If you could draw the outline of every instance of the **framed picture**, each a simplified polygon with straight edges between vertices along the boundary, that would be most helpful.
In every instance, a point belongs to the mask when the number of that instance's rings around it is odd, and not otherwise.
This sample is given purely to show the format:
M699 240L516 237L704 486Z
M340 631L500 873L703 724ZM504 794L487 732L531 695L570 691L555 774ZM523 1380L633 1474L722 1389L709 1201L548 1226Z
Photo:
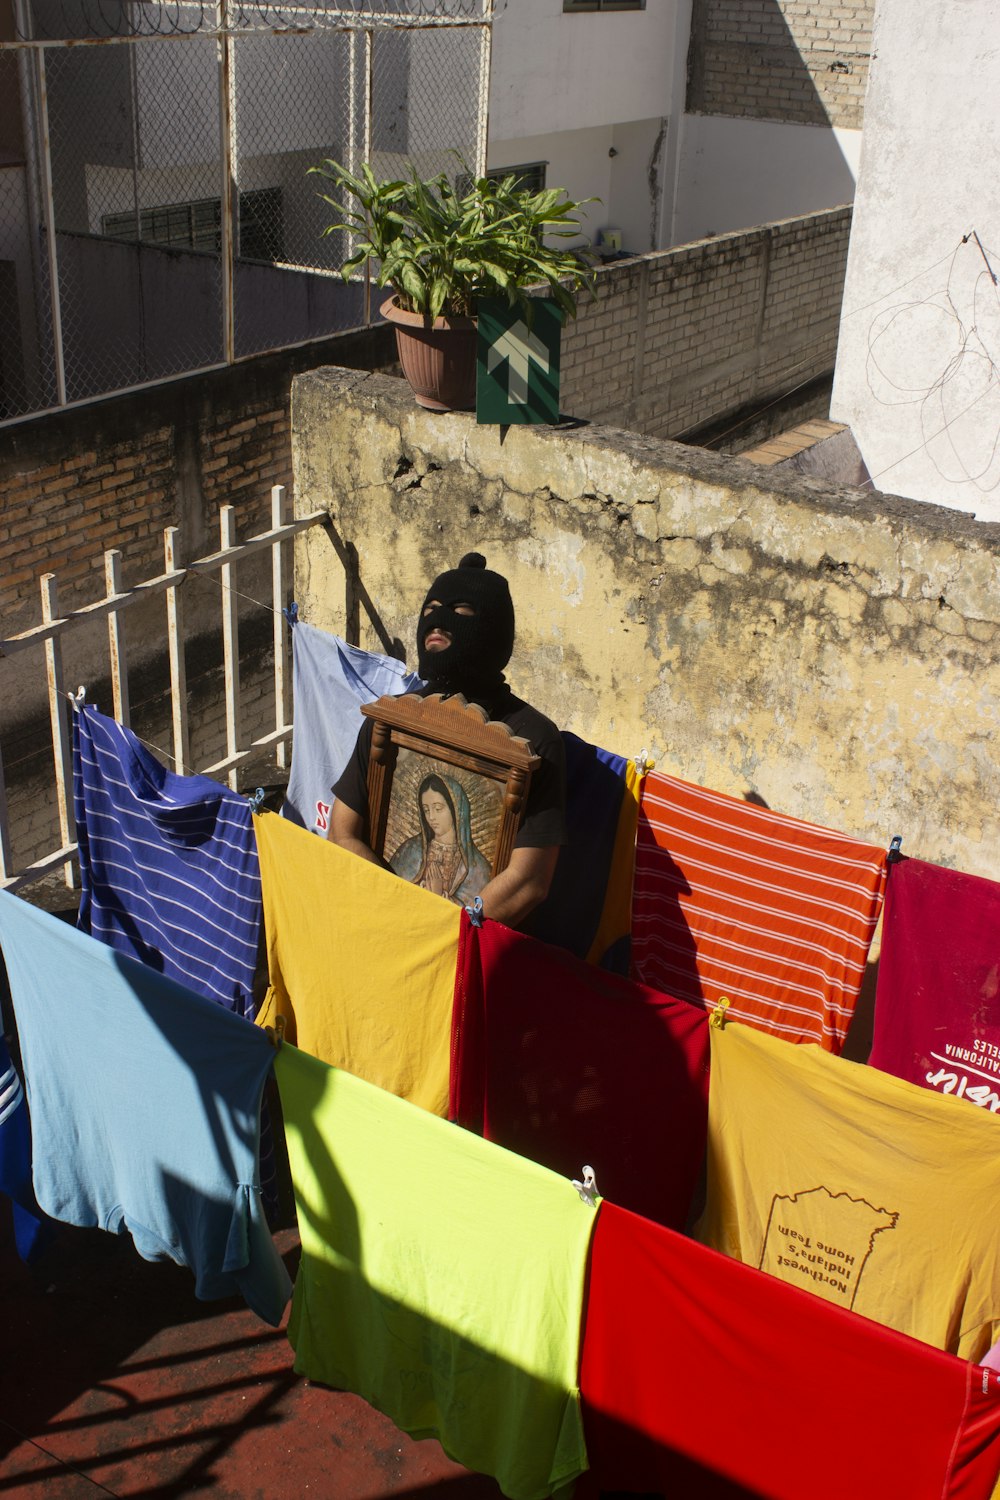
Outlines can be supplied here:
M541 763L524 739L514 736L504 723L488 720L483 710L460 696L410 696L381 698L361 710L374 721L368 777L370 847L400 876L462 906L473 901L490 879L508 865L533 774Z

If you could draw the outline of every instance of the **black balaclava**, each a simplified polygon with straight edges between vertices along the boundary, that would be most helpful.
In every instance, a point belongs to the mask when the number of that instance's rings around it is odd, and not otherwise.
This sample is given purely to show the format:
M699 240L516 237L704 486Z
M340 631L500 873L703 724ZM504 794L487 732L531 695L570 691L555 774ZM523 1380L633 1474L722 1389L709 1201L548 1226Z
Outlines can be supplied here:
M490 695L504 686L503 672L514 648L514 611L506 578L486 568L485 558L476 552L465 555L457 567L436 578L426 596L417 625L418 671L435 692ZM451 644L441 651L426 651L424 641L434 627L451 634ZM455 604L468 603L476 611L472 616L455 613ZM423 613L433 599L439 602L427 615Z

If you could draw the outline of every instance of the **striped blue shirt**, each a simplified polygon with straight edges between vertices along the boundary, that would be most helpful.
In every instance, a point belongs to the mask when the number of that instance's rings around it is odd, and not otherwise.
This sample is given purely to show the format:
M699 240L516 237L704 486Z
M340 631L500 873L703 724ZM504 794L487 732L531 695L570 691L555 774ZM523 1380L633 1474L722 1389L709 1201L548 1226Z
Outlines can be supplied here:
M240 1015L254 1016L253 985L262 920L259 865L248 799L206 776L183 777L167 771L130 731L85 703L74 712L74 800L78 835L82 893L78 926L88 933Z

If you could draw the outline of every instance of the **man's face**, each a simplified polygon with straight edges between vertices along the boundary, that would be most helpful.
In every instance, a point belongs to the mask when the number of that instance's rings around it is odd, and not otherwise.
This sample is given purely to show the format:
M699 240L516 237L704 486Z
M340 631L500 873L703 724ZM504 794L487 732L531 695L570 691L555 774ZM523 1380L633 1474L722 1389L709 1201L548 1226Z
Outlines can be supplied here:
M425 637L423 644L426 651L437 652L447 649L452 643L453 637L452 632L437 623ZM456 615L467 617L474 616L476 612L473 605L464 601L459 601L450 606ZM442 607L440 599L429 599L422 612L424 618Z

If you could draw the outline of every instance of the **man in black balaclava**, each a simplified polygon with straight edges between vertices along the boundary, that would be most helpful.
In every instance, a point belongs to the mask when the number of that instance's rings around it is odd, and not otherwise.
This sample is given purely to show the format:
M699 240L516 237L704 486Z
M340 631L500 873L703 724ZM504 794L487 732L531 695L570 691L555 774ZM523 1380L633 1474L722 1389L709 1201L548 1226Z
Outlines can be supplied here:
M418 671L427 684L424 693L460 694L481 706L490 719L505 722L514 734L526 739L543 762L532 778L527 804L508 867L487 883L481 894L485 915L517 928L548 893L561 845L565 843L565 761L562 740L554 724L513 693L503 675L514 646L514 611L506 578L488 569L482 555L470 552L455 568L439 575L429 589L417 623ZM328 837L358 855L383 865L369 845L367 822L367 776L372 724L367 719L359 734L354 755L333 789L334 799Z

